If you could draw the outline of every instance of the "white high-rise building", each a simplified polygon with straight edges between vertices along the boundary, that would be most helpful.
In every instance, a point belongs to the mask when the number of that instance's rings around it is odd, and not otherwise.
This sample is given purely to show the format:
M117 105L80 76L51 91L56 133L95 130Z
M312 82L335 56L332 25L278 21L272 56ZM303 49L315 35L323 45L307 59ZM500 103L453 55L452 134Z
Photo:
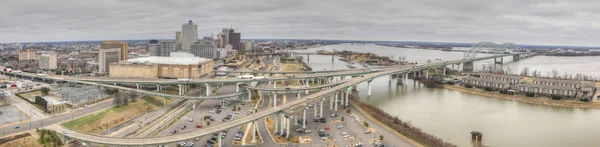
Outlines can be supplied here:
M192 44L198 40L197 25L193 24L191 20L186 24L182 25L182 42L181 49L185 51L189 51Z
M57 54L55 53L43 53L39 58L38 64L40 69L57 69Z

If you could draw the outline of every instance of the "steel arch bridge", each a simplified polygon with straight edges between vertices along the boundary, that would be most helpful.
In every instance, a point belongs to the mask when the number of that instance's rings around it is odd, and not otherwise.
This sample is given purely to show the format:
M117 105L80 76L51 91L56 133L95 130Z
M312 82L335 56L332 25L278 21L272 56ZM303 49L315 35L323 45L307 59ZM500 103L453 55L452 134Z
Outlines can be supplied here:
M498 54L502 54L508 51L517 50L519 49L517 45L513 43L509 42L503 43L499 45L495 43L482 41L475 44L470 47L464 54L464 58L467 59L472 59L477 57L477 54L482 52Z

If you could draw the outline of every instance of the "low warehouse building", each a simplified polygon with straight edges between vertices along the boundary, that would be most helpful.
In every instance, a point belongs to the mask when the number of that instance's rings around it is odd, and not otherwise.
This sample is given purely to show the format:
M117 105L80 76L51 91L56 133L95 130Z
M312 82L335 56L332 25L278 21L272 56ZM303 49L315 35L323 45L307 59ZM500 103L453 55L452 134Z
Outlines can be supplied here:
M199 78L211 74L213 67L213 60L209 59L202 58L196 57L171 57L149 56L151 57L146 57L126 60L119 63L114 63L110 65L110 70L109 77L134 78L149 78L153 79L164 78Z

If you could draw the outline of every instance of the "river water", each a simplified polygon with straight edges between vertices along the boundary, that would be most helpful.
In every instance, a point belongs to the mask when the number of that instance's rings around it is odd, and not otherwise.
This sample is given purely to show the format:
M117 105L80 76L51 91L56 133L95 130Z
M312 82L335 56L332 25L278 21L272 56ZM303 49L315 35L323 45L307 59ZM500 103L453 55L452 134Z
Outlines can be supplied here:
M425 131L446 141L462 146L472 146L470 135L470 131L479 131L484 134L483 139L484 144L496 147L521 146L541 146L545 147L580 146L600 146L600 140L595 135L600 134L600 110L590 109L568 108L534 105L462 93L444 89L432 89L410 80L407 85L397 85L395 79L390 82L389 77L381 77L373 81L373 93L369 98L366 94L367 89L366 82L358 85L359 93L361 100L367 102L420 128ZM510 68L515 73L525 67L545 73L554 69L561 73L568 72L572 74L581 73L596 76L600 75L599 70L594 70L600 68L600 58L588 57L551 57L539 56L512 63L511 57L506 57L504 68ZM462 52L449 52L430 50L398 48L370 45L344 45L333 45L303 50L311 52L318 50L347 50L361 52L371 52L380 55L405 56L407 60L423 63L430 59L456 60L464 57ZM346 69L346 63L339 61L336 56L332 64L331 56L311 55L309 65L315 70ZM475 68L480 68L484 65L491 64L493 60L475 62Z

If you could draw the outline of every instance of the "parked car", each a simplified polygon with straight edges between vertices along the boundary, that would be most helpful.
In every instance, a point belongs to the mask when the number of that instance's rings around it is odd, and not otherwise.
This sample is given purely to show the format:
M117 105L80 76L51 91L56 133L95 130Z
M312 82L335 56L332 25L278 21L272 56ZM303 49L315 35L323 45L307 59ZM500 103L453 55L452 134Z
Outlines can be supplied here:
M367 130L363 133L366 134L370 134L372 132L369 130Z

